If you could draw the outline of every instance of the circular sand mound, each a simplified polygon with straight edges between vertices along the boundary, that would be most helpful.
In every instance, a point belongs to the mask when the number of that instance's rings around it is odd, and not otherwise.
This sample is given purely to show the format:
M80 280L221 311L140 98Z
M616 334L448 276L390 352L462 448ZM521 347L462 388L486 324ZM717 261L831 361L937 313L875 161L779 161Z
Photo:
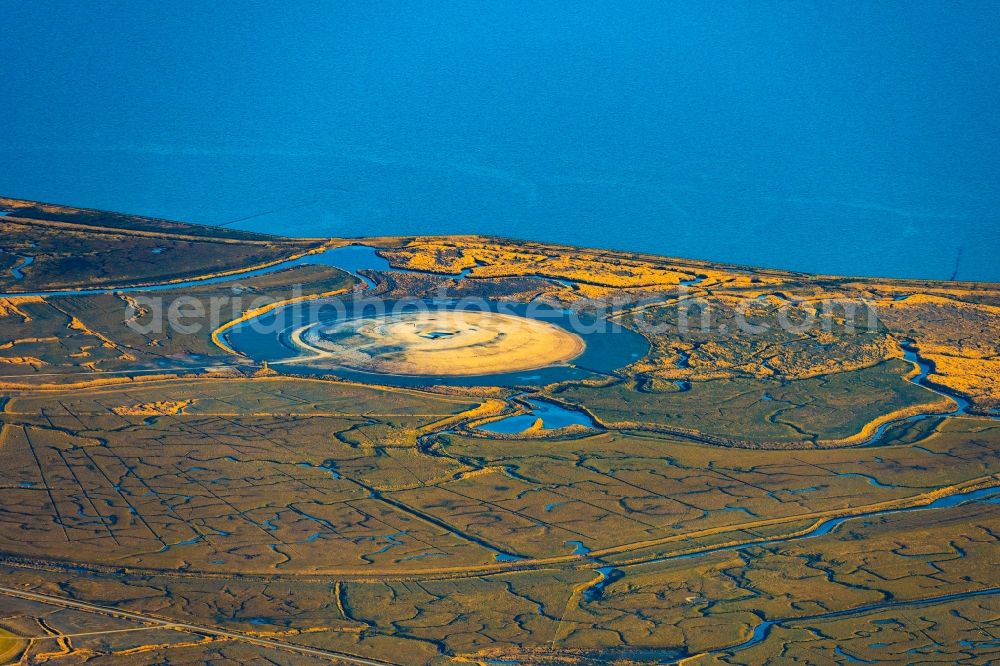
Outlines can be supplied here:
M303 361L365 372L399 375L478 375L532 370L566 362L582 353L585 345L581 338L553 324L519 316L491 312L431 311L351 318L330 324L321 323L308 325L293 332L291 341L304 355Z

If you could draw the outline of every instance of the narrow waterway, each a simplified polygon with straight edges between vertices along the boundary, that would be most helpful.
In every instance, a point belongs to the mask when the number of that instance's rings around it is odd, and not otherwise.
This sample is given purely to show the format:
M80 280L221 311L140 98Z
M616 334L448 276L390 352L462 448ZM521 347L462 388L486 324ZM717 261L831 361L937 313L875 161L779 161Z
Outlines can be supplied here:
M892 600L870 604L858 607L805 616L764 620L753 629L750 637L742 643L733 646L707 651L707 655L733 654L755 646L766 640L774 627L786 624L830 620L896 608L908 608L929 606L973 598L1000 594L1000 587L989 588L914 600ZM679 663L678 661L660 662L661 663Z
M696 552L658 558L637 564L632 566L642 566L666 562L693 559L721 552L736 551L757 547L765 547L827 535L844 523L855 519L872 518L901 513L951 508L965 503L981 501L988 502L993 501L1000 496L1000 486L990 487L958 493L939 498L925 505L881 510L860 513L828 519L818 523L807 532L794 536L765 539L734 545L707 548Z
M917 370L917 374L907 380L913 383L951 400L957 405L951 412L935 412L915 415L903 419L890 421L879 426L871 436L859 446L864 447L878 446L885 443L887 433L903 424L911 424L930 419L952 417L967 414L971 403L961 395L930 383L927 378L934 370L933 365L920 356L919 350L913 341L908 339L902 339L900 345L905 359L914 365ZM994 415L981 417L997 419L1000 417Z
M228 275L138 286L127 285L86 289L70 289L46 291L2 293L0 297L33 296L49 298L116 293L151 292L214 284L264 275L303 265L323 265L343 270L359 280L369 289L375 287L375 282L361 271L392 272L451 279L458 281L465 279L473 269L468 267L457 274L448 274L391 267L389 261L378 255L376 249L368 245L353 244L330 249L274 264L266 267L235 272ZM564 287L576 288L575 283L566 280L536 276Z
M940 498L924 506L876 511L829 519L818 524L808 533L792 537L770 539L734 546L710 548L694 553L666 557L631 565L610 566L598 560L594 560L598 580L584 592L584 602L599 601L607 586L627 575L627 571L633 567L666 562L699 558L716 553L791 542L828 534L847 521L875 517L897 513L951 508L971 502L997 502L1000 497L1000 486L963 492ZM893 608L924 606L982 596L1000 594L1000 588L995 588L943 595L936 597L911 601L903 600L889 600L863 606L807 616L769 619L762 618L747 640L740 644L711 650L705 654L732 654L748 649L766 640L775 626L819 620L833 619ZM637 651L644 650L644 656L648 663L675 664L691 655L676 647L661 648L633 648ZM581 541L567 541L574 554L589 558L590 550ZM600 652L609 656L620 657L619 651L612 649Z
M378 256L372 248L365 246L345 246L277 263L266 267L241 271L222 276L199 278L177 282L160 283L141 286L119 286L85 289L73 289L45 291L3 293L0 297L34 296L47 298L118 293L151 292L162 291L214 284L264 275L302 265L326 265L342 269L361 280L369 287L375 285L371 280L356 272L361 269L380 270L390 270L388 261ZM359 251L355 248L362 248L368 252ZM356 264L360 268L352 268Z
M947 415L952 416L960 414L966 414L970 405L969 401L957 394L928 383L927 378L933 371L933 365L920 357L918 348L912 340L906 339L901 341L901 347L904 353L904 358L914 364L919 371L917 375L910 379L911 382L952 399L958 407Z
M15 280L22 280L24 277L22 270L32 264L35 259L33 256L22 256L17 264L10 269L11 273Z
M542 420L541 431L553 430L576 425L592 429L597 427L596 423L584 412L567 408L547 400L535 399L526 399L522 401L530 407L528 413L511 416L484 424L475 428L475 430L501 434L519 434L531 428L538 419ZM513 398L523 397L519 395Z

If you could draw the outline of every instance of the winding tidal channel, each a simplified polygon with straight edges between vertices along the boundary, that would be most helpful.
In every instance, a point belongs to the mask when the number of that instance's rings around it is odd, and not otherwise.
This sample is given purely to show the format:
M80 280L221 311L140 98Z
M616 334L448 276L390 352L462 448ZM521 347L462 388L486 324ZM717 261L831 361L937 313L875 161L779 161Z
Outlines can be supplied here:
M0 297L36 297L51 298L119 293L154 292L207 285L260 276L303 265L321 265L334 267L349 273L370 288L375 286L375 282L359 271L370 271L403 273L461 280L467 277L472 269L466 269L455 275L394 268L370 246L355 244L330 249L276 263L265 267L233 272L225 275L193 279L176 282L167 282L135 286L126 285L86 289L70 289L47 291L0 293ZM574 287L572 282L539 276L534 276L565 286ZM28 261L17 267L21 269L32 262Z
M256 319L261 326L235 326L226 336L233 347L253 359L279 365L293 371L311 374L332 374L375 384L420 385L439 383L462 385L523 385L577 379L612 371L647 354L649 344L642 336L625 328L578 333L583 345L539 368L529 364L516 371L475 375L423 374L412 358L437 344L453 347L464 336L477 341L504 337L489 328L497 317L455 318L450 300L434 304L443 315L438 318L360 321L366 314L341 308L293 313L279 321L283 307ZM691 552L613 564L592 555L584 542L567 542L575 565L593 566L596 578L583 595L583 603L597 601L609 586L635 567L706 557L721 552L770 547L831 534L849 520L876 518L898 513L949 509L972 502L1000 502L1000 486L956 492L921 505L859 512L820 520L805 532L733 545L710 546ZM4 294L0 296L35 296L49 298L98 294L165 291L250 278L306 264L330 265L352 274L370 290L377 286L367 272L400 272L463 280L470 271L452 275L394 269L371 246L349 245L268 266L218 277L142 286ZM773 628L784 624L824 620L896 608L923 606L1000 593L999 587L913 600L888 600L859 607L805 616L767 619L763 617L745 642L713 650L708 654L730 654L753 647L767 639ZM502 434L520 433L542 419L542 429L559 429L573 424L589 428L596 426L586 415L525 394L518 394L530 411L478 426L477 430ZM862 446L884 445L897 428L967 414L970 402L927 381L934 367L921 357L913 341L901 341L904 358L917 368L909 381L954 400L954 411L918 415L883 424ZM399 347L402 339L419 346L409 357L395 349L387 352L392 360L383 368L337 347L343 342L351 343L358 335L366 336L363 347ZM480 545L495 551L497 563L524 569L568 563L531 559L500 551L481 541ZM672 663L685 656L675 648L652 650L637 648L633 655L661 663ZM570 312L553 308L545 313L546 325L570 334ZM503 305L514 309L503 316L527 318L526 306ZM310 344L313 355L303 357L303 347L295 337ZM544 278L571 289L576 285L567 281ZM500 304L492 304L485 313L497 314ZM323 468L340 478L333 464ZM685 367L688 359L682 355L677 367ZM543 329L535 329L528 330L528 339ZM876 486L879 480L866 477Z

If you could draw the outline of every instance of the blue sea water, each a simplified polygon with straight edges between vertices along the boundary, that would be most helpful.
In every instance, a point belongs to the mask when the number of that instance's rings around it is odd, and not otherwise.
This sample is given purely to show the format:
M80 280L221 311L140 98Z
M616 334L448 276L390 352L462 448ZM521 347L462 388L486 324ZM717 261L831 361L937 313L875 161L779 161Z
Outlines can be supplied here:
M4 49L0 62L0 194L302 236L458 233L484 233L825 273L1000 280L1000 40L1000 4L987 2L771 2L763 0L694 3L632 2L234 3L0 2Z

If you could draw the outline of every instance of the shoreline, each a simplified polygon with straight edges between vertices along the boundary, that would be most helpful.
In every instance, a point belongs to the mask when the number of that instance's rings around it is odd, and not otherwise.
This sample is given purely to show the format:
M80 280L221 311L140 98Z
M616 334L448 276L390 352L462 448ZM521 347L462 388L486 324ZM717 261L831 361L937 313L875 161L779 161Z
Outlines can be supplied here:
M226 227L131 215L119 212L66 206L24 199L0 196L0 214L17 221L17 207L44 207L85 214L131 217L141 221L192 228L204 232L215 231L215 235L188 235L191 241L254 244L280 241L307 244L311 243L319 245L276 262L192 278L184 278L174 281L178 284L211 278L220 275L236 277L252 270L292 261L303 256L339 247L358 245L380 248L388 244L397 245L416 240L438 240L452 242L474 240L508 244L527 249L535 248L583 254L617 260L629 260L696 270L710 269L772 277L807 279L815 282L864 283L874 286L894 286L902 288L961 289L1000 288L1000 280L954 280L802 271L762 265L718 261L596 246L580 246L557 241L544 241L485 233L467 234L445 234L329 236L320 237L267 234L230 229ZM167 231L153 231L98 224L92 219L76 222L59 219L42 219L36 221L59 227L72 227L97 232L181 237L186 234ZM39 295L46 297L67 295L85 295L87 287L79 289L0 293L0 297L24 295ZM99 294L118 291L133 291L170 284L163 281L149 284L131 284L100 288ZM230 234L235 231L258 238L233 238ZM4 201L26 204L22 206L3 205ZM447 277L448 273L435 273Z

